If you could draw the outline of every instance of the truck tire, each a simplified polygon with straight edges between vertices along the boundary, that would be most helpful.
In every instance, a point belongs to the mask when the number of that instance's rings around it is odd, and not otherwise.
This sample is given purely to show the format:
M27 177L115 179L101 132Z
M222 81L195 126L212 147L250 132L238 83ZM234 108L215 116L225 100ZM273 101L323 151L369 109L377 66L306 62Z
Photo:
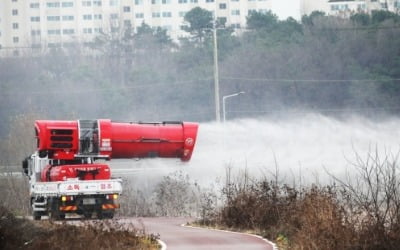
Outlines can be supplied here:
M33 219L36 220L41 220L41 214L38 212L33 212Z
M98 220L99 219L112 219L114 217L114 213L113 211L111 212L101 212L101 211L97 213Z
M52 210L49 215L50 219L53 220L60 220L60 213L57 211Z

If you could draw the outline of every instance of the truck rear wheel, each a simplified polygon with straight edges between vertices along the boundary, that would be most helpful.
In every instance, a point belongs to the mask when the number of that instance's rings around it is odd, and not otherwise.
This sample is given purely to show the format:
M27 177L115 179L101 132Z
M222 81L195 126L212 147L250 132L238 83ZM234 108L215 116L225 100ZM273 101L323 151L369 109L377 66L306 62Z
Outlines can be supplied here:
M97 214L98 219L112 219L114 216L114 211L110 212L105 212L99 211Z

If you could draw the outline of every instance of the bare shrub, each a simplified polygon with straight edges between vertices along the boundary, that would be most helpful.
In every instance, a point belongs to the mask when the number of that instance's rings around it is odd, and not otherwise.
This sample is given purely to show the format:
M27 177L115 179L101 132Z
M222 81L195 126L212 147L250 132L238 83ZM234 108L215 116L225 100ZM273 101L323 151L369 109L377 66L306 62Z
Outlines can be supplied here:
M343 206L337 198L335 187L320 187L314 186L309 189L303 191L303 195L290 210L286 211L285 217L280 226L285 228L292 244L292 249L352 249L353 241L355 235L352 226L344 220Z
M0 190L2 190L2 197L0 205L19 215L25 215L29 214L30 210L30 203L28 181L22 176L7 176L8 172L5 172L6 176L0 177Z
M346 217L349 222L354 225L354 229L357 233L357 246L361 249L397 249L400 243L400 181L398 160L399 154L394 155L386 152L382 156L376 147L375 151L370 151L364 159L355 151L355 162L351 163L356 172L355 176L348 174L346 180L341 180L332 176L342 186L341 195L347 216Z
M7 137L3 140L1 140L1 148L5 149L0 152L0 164L7 166L13 166L17 165L17 169L14 168L10 170L16 171L20 170L20 163L25 157L33 152L35 148L34 129L33 125L35 120L40 116L36 114L22 114L16 116L11 119L10 124L10 131Z
M186 216L191 214L191 212L195 210L196 198L195 191L191 183L190 183L188 175L185 175L181 172L177 172L175 173L164 177L162 181L156 186L155 191L155 204L157 208L157 214L163 216Z
M132 227L127 228L113 220L91 223L87 223L82 226L78 226L63 224L54 224L49 221L37 223L23 219L17 219L9 212L4 208L0 206L0 248L5 250L12 249L110 249L158 249L157 237L153 235L147 235L139 231Z
M212 187L207 189L201 189L198 185L198 193L199 205L197 208L197 212L200 219L199 223L202 225L210 226L214 225L213 219L216 215L217 207L217 203L219 198L216 193L213 189Z
M119 213L125 216L155 216L154 205L152 202L151 198L142 191L135 188L127 181L123 181L123 186L124 194L121 198L121 205Z
M217 210L211 222L223 227L227 227L237 230L252 230L272 240L276 239L281 248L301 249L397 249L400 244L400 181L398 159L398 154L394 155L386 153L383 157L376 151L368 154L364 159L356 153L356 160L353 164L356 173L348 176L346 180L341 180L331 175L337 184L326 186L319 186L315 185L298 189L279 183L277 176L271 180L265 178L261 180L249 177L245 170L234 182L229 169L227 171L227 181L222 191L224 198L224 205Z

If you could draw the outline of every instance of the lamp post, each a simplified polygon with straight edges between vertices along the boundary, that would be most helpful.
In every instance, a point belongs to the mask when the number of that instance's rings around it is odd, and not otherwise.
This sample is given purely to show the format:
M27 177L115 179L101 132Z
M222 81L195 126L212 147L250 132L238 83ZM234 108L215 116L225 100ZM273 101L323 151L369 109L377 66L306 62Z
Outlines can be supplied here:
M214 69L214 87L215 103L216 121L220 123L220 106L219 87L219 78L218 59L218 52L217 35L216 18L216 14L214 14L213 35L213 49Z
M229 98L241 95L241 94L245 94L246 93L242 91L240 92L224 96L223 97L223 122L227 121L226 120L226 100Z

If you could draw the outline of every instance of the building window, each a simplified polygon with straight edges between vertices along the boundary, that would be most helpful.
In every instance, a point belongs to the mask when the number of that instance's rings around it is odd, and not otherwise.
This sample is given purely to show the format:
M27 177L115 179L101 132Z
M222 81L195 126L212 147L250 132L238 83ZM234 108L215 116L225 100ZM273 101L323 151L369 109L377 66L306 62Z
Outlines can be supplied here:
M30 3L30 8L39 8L40 6L40 4L38 3Z
M180 4L184 4L188 2L188 0L179 0L178 3Z
M131 25L131 21L129 20L124 20L124 26L129 27L133 26Z
M94 28L94 33L102 33L103 32L102 28Z
M130 12L131 10L129 6L124 6L123 9L124 12Z
M83 20L92 20L92 15L88 14L84 15L83 16Z
M48 46L50 48L57 48L61 47L61 44L59 43L48 43L47 47Z
M63 16L62 19L64 21L73 21L74 20L74 16Z
M143 4L143 0L135 0L135 5L142 5Z
M31 22L40 22L40 16L33 16L31 17L30 18Z
M13 43L19 43L19 37L13 37Z
M49 8L59 8L60 6L60 2L50 2L45 5Z
M190 3L198 3L198 0L190 0Z
M17 23L13 23L12 26L13 29L18 29L19 28L19 24Z
M171 0L162 0L162 4L170 4L171 2Z
M160 12L153 12L152 15L153 18L159 18L160 16Z
M227 7L226 3L220 3L219 6L220 9L226 9Z
M184 17L185 16L187 12L185 11L181 11L177 14L179 14L179 17Z
M135 16L135 18L139 19L144 18L144 13L136 13Z
M100 0L96 0L98 1L93 1L93 6L102 6L102 1Z
M75 33L74 29L63 29L63 34L68 35L70 35Z
M112 6L118 6L118 0L110 0L109 5Z
M60 35L61 33L60 29L50 29L52 30L48 30L48 35Z
M152 4L160 4L161 2L161 0L152 0Z
M62 7L73 7L73 2L62 2Z
M84 28L83 31L84 34L92 34L92 28Z
M18 14L18 10L17 9L13 9L12 12L12 14L13 16L17 16Z
M214 0L206 0L206 3L210 3L214 2Z
M170 12L162 12L162 17L168 18L172 17L172 13Z
M102 14L94 14L93 16L95 20L102 20Z
M240 10L236 9L237 10L232 10L231 13L231 15L240 15Z
M114 13L110 14L110 19L118 19L118 14L117 13Z
M31 30L31 35L34 36L40 36L41 35L41 31L39 30Z
M60 16L47 16L47 21L60 21Z
M82 6L86 6L87 7L91 6L91 1L82 1Z
M230 0L233 2L239 2L239 0Z
M241 28L240 23L233 23L235 24L231 24L231 27L235 29L240 29Z

